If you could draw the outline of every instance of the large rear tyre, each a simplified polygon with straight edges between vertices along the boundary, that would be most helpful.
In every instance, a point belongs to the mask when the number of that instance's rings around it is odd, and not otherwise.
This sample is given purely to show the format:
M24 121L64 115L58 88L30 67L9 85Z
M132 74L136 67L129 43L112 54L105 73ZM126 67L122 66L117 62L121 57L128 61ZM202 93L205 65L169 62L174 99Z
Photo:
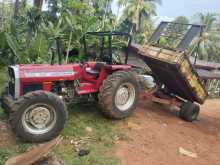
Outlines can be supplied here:
M195 121L195 119L196 121L200 111L200 107L197 105L191 102L185 102L187 103L183 103L182 107L181 107L179 115L180 117L181 118L186 121L191 122Z
M30 142L42 142L50 140L58 136L64 127L65 122L67 119L67 113L66 108L64 103L58 96L54 94L49 92L39 91L35 91L27 94L22 97L14 103L13 107L13 111L10 115L9 120L15 133L19 136L22 140Z
M99 103L104 114L106 116L110 118L117 119L121 119L126 117L129 116L136 107L137 101L138 101L139 91L138 83L134 74L124 71L118 71L109 76L108 76L106 80L104 80L103 84L100 88L100 91L98 96L99 100Z

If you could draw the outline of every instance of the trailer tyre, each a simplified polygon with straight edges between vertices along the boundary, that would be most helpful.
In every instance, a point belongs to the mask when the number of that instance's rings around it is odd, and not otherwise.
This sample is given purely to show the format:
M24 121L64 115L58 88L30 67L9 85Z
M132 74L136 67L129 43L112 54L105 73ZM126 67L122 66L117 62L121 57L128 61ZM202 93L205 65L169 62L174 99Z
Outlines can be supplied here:
M196 121L200 111L200 107L197 105L191 102L185 102L187 103L183 103L182 107L181 107L179 115L180 115L180 119L181 118L184 120L189 122L193 122L195 119Z
M9 115L9 120L14 131L22 140L30 142L41 142L48 141L58 136L64 127L65 122L67 119L67 113L65 105L63 101L56 95L52 93L43 91L35 91L27 94L22 97L14 103L13 108L13 112Z
M103 84L100 88L100 91L98 96L101 109L105 116L115 119L121 119L126 117L129 116L136 107L137 101L138 101L139 91L138 83L134 74L124 71L118 71L109 76L108 76L106 80L104 80Z

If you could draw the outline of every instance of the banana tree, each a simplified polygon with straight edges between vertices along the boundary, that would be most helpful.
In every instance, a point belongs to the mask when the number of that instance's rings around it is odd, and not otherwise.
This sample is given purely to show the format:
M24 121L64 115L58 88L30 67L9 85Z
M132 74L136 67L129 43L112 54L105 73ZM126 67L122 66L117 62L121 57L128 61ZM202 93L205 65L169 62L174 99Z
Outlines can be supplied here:
M64 19L60 18L57 24L55 24L50 21L46 23L45 22L41 24L41 33L43 33L47 38L49 42L49 48L52 52L53 53L51 54L55 53L54 51L56 48L56 52L58 55L59 59L59 63L61 63L61 44L60 39L64 36L64 32L67 27L67 26L62 24ZM52 59L54 56L52 55Z

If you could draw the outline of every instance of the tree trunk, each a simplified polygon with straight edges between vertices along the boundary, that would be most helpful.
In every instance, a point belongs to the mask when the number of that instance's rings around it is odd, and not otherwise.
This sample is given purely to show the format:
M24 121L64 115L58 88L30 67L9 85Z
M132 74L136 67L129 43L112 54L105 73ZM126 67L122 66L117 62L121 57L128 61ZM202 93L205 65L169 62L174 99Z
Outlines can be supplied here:
M73 31L71 30L69 39L68 44L67 52L66 53L66 63L67 65L68 61L70 49L72 39Z
M134 27L134 23L131 27L130 31L130 35L133 35Z
M34 6L40 10L42 10L43 2L43 0L34 0Z
M17 0L15 2L14 13L14 17L15 19L18 15L19 11L19 0Z
M27 42L28 40L27 45L29 46L33 36L33 30L31 26L29 25L28 24L27 37Z
M114 28L113 28L115 32L116 28L116 27L119 22L119 18L120 6L118 6L117 12L116 17L117 15L116 21L114 25Z

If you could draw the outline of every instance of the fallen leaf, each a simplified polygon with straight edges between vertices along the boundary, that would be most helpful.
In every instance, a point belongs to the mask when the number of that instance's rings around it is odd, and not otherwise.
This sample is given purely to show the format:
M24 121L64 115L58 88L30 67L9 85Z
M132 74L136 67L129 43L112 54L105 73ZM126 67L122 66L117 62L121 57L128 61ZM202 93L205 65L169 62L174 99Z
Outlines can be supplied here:
M129 129L133 129L137 130L141 128L140 127L138 124L132 122L128 122L127 124Z
M86 127L85 129L86 133L91 133L92 132L92 128L90 127Z

